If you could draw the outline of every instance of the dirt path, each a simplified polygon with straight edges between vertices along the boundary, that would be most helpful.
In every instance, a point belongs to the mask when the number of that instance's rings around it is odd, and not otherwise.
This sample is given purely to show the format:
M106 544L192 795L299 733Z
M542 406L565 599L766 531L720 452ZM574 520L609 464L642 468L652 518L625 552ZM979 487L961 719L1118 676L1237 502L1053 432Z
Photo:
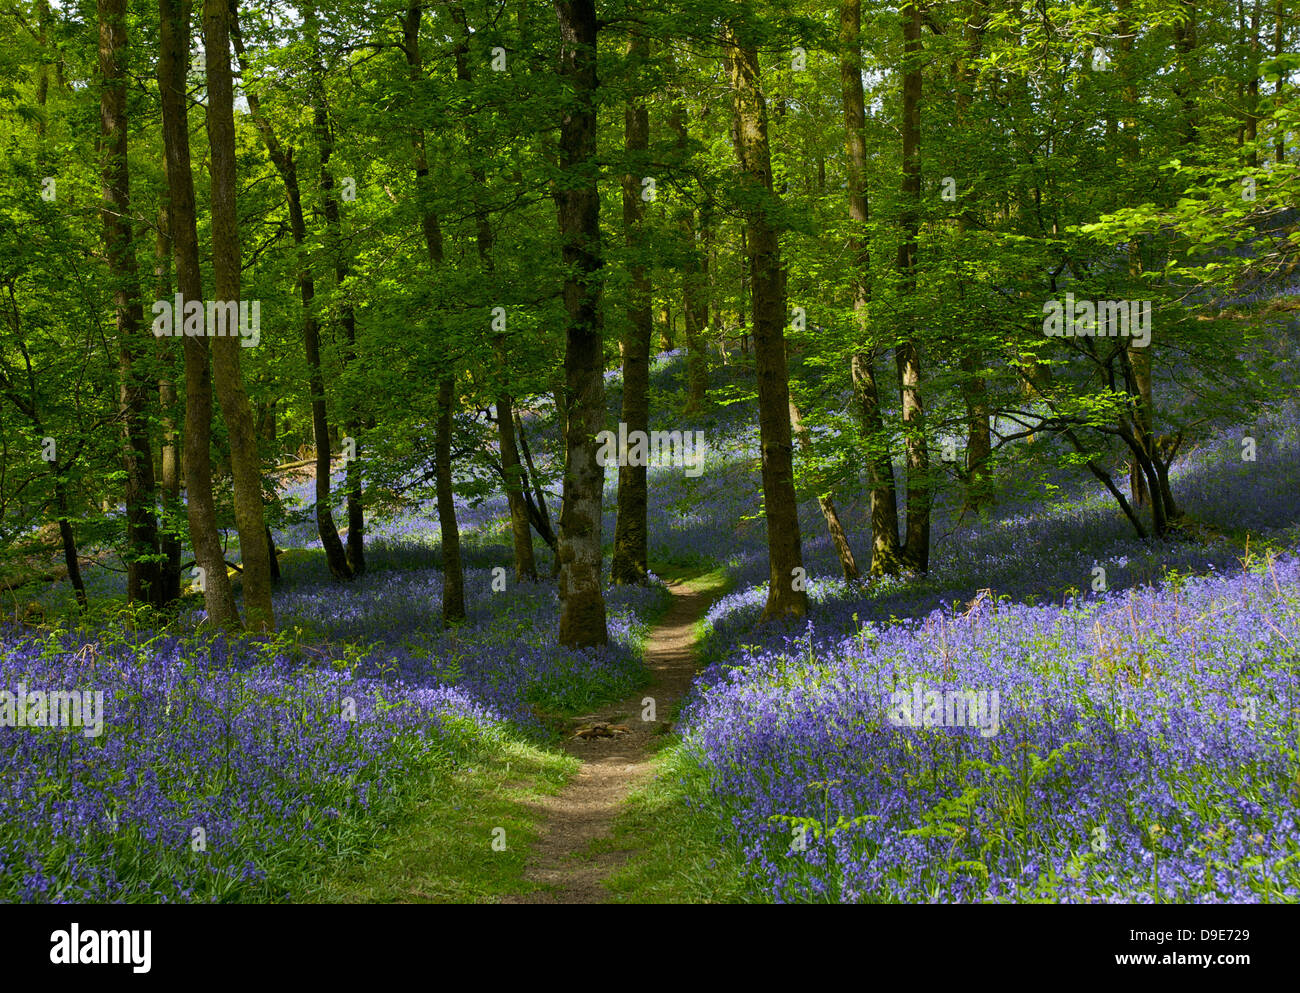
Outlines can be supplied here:
M539 805L545 817L543 833L534 846L525 869L525 878L547 888L501 901L508 903L603 903L610 894L602 882L627 859L628 852L608 851L589 854L590 842L610 837L615 818L633 787L650 776L652 746L673 711L673 705L687 692L696 673L694 626L720 592L712 589L697 590L676 582L668 584L674 598L668 611L647 641L645 661L652 674L652 685L629 698L573 720L572 729L602 723L627 726L627 733L589 739L568 737L562 742L564 750L584 760L580 771L564 789ZM643 698L654 698L657 721L642 722Z

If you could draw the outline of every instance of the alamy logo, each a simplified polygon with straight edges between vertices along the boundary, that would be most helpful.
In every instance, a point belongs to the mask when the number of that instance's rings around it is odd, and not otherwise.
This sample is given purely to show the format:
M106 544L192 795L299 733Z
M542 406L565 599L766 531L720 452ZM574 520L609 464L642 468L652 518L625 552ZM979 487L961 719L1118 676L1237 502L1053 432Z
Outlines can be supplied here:
M897 727L967 727L978 728L981 736L986 738L999 733L1000 691L949 690L945 691L927 690L921 682L915 682L910 690L901 687L892 693L888 717L890 723Z
M1064 300L1049 300L1042 306L1045 317L1043 324L1044 333L1050 337L1132 337L1134 347L1148 347L1151 335L1151 300L1092 301L1075 299L1073 293L1067 293Z
M177 293L173 300L158 300L151 307L154 317L152 328L155 337L240 337L242 347L255 347L260 341L260 300L216 301L184 300L182 293Z
M89 929L82 932L75 921L68 931L58 930L51 933L50 961L54 964L131 964L135 974L149 973L151 966L151 930L103 930Z
M674 466L684 468L684 475L697 478L703 471L704 436L702 431L645 432L638 430L628 431L626 423L620 422L618 433L607 430L599 432L595 438L598 444L597 463L603 467L608 465L627 466Z
M15 693L0 689L0 727L43 727L82 728L85 737L97 737L103 732L103 691L28 691L24 683L19 682Z

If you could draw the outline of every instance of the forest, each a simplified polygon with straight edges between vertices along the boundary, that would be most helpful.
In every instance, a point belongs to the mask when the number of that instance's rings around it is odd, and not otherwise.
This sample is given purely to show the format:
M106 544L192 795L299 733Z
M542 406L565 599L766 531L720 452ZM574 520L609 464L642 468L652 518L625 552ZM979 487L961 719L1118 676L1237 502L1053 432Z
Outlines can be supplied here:
M3 0L0 4L0 904L296 903L1295 903L1300 895L1300 9L1287 0L453 0Z

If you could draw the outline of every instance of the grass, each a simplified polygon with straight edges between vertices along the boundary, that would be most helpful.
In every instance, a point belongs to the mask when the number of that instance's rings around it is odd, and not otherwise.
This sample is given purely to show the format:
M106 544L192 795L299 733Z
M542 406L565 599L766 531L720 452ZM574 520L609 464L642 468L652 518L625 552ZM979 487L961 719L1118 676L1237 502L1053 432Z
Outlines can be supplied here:
M578 769L579 760L509 736L486 742L464 764L432 784L428 797L412 804L404 815L391 821L372 850L313 878L304 878L289 898L294 902L351 903L495 902L502 896L536 889L522 875L528 850L540 832L534 805L544 796L557 792ZM503 828L504 850L493 850L494 833Z
M542 831L537 816L538 801L561 790L579 768L581 761L552 747L508 735L486 741L455 770L433 784L428 797L412 803L402 815L389 821L367 855L350 859L315 877L302 879L289 896L293 902L352 903L495 902L506 896L544 889L524 879L524 868L529 850ZM655 572L666 580L680 581L695 589L716 588L726 581L721 570L702 574L697 569L670 565ZM504 829L505 850L493 850L493 836L496 828ZM569 715L569 708L543 715L551 725ZM672 603L668 598L647 622L652 627ZM682 807L680 797L664 801Z
M704 774L678 739L668 740L654 759L655 776L629 796L626 808L616 820L612 839L594 842L592 848L636 853L606 881L615 903L734 903L767 902L764 896L748 883L748 868L738 848L724 842L718 827L725 822L723 810L714 807Z

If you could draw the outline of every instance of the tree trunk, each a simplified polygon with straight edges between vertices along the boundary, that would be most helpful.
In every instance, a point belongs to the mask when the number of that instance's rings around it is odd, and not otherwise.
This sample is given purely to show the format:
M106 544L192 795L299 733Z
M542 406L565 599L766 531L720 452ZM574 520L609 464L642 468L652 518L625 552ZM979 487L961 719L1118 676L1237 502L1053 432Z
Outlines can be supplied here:
M818 502L837 553L845 580L851 582L860 578L859 570L845 532L839 520L837 510L831 497L819 495ZM811 455L813 450L810 432L803 423L797 406L792 399L789 407L792 429L805 453Z
M544 492L534 464L520 415L516 411L514 417L515 431L527 470L527 475L522 479L524 496L528 498L528 482L531 478L536 507L530 512L530 520L538 533L557 556L554 563L558 575L558 545Z
M1189 147L1195 144L1199 130L1195 52L1197 47L1197 5L1201 0L1180 0L1186 18L1174 25L1175 46L1179 54L1181 76L1174 86L1173 91L1180 101L1182 117L1182 143Z
M326 397L320 350L320 331L314 308L314 285L309 268L304 259L303 266L302 296L304 305L304 347L309 369L313 431L316 448L315 499L317 527L331 572L336 578L351 580L353 571L338 534L331 507L331 427L327 414ZM324 102L323 83L318 79L313 114L320 155L320 182L322 201L327 204L334 200L333 177L328 165L332 144L327 108ZM299 204L299 224L303 223ZM336 203L334 221L338 220Z
M1155 446L1152 458L1159 484L1158 491L1164 503L1166 518L1171 523L1183 516L1173 496L1169 481L1169 471L1175 459L1182 440L1182 434L1173 437L1167 436L1158 436L1155 440Z
M465 619L463 566L460 551L460 539L454 501L454 483L451 462L451 426L456 396L454 370L447 368L439 372L437 422L435 444L435 480L440 528L444 586L442 612L444 626ZM403 41L410 80L417 81L422 77L422 57L418 41L423 9L419 0L410 0L403 23ZM443 240L438 218L430 206L425 206L421 218L421 226L432 271L436 273L444 263ZM412 135L415 156L416 186L422 203L428 205L428 169L423 129L415 128Z
M900 279L902 339L894 350L900 385L903 424L907 456L907 504L905 537L900 557L905 568L920 575L928 571L931 489L925 419L920 388L920 353L915 337L915 316L911 311L916 291L916 269L921 181L920 136L920 104L922 83L921 42L921 17L917 0L910 0L903 10L904 53L907 64L903 74L902 145L902 239L898 248L897 267Z
M218 335L213 337L212 352L217 395L229 434L236 521L243 564L242 578L247 627L254 631L274 630L269 561L265 541L261 470L253 417L241 370L242 338ZM236 198L236 152L230 48L231 3L226 0L204 0L204 36L208 97L207 126L211 156L212 246L215 300L237 305L240 298L241 263Z
M769 590L762 621L807 614L806 575L803 568L797 503L794 489L789 386L784 334L785 314L785 282L778 236L771 214L776 202L772 181L765 101L761 92L756 47L738 40L735 24L724 27L734 116L733 137L743 181L750 187L745 214L753 301L753 316L763 485L769 549Z
M987 397L987 384L982 371L983 361L981 351L977 344L962 342L959 363L963 376L961 389L967 420L966 466L966 507L977 510L987 506L992 498L992 449L989 423L991 412ZM971 11L963 21L964 51L954 65L953 78L956 94L957 129L964 131L968 109L976 79L973 63L980 56L986 23L981 16L986 12L986 0L974 0ZM967 208L961 211L956 222L959 234L965 235L971 211ZM958 276L959 295L965 299L965 277Z
M513 399L509 391L510 377L508 342L505 333L497 333L493 342L500 381L495 403L502 470L511 523L516 581L537 580L529 516L523 481L524 473L519 458L513 415ZM494 238L488 210L477 204L475 210L477 252L484 270L488 274L496 271L492 254ZM467 84L472 82L472 62L467 58L471 36L463 6L457 3L452 9L452 15L462 34L456 52L457 78ZM471 150L470 173L486 200L489 193L486 172L482 165L480 142L470 118L466 118L467 137Z
M269 524L266 528L266 540L268 555L270 566L270 575L273 583L278 583L281 577L278 561L278 556L273 536Z
M851 370L860 426L864 439L871 498L872 549L870 576L897 575L901 568L896 484L888 436L884 427L874 366L874 352L856 352L851 358Z
M159 0L161 31L158 69L168 192L169 229L175 259L176 285L184 300L202 301L203 295L196 228L196 209L190 155L186 78L190 60L191 0ZM211 427L213 407L209 341L204 336L185 336L182 340L186 387L184 442L184 466L187 519L196 562L205 578L202 587L208 621L220 628L239 627L239 616L224 562L224 553L217 525L211 473Z
M870 576L895 575L900 569L896 485L888 436L884 427L875 373L876 348L869 326L869 305L872 291L870 254L864 228L870 218L866 184L865 104L863 91L860 40L861 0L844 0L841 9L841 40L845 54L841 66L842 95L845 115L847 178L849 215L855 229L849 246L854 258L853 306L864 347L852 354L851 370L860 427L864 442L871 496L872 544Z
M1145 541L1148 536L1140 520L1129 501L1125 498L1121 489L1116 485L1108 472L1096 463L1095 459L1087 458L1086 465L1096 478L1100 480L1116 501L1125 515L1133 526L1140 540ZM1085 448L1074 433L1067 431L1066 435L1078 452L1086 455Z
M1142 474L1151 509L1153 535L1157 538L1162 538L1166 534L1168 522L1158 474L1152 461L1150 449L1145 446L1142 438L1135 434L1136 426L1132 429L1121 424L1121 435L1129 447L1133 463Z
M622 180L623 221L630 258L630 283L626 330L623 343L623 376L622 419L630 435L649 432L649 367L653 328L651 285L645 260L648 248L642 230L641 176L639 171L625 173ZM625 465L626 459L619 459L617 509L611 577L615 584L641 584L648 580L648 502L646 465ZM625 112L625 149L630 162L644 162L649 148L649 114L643 98L630 95ZM650 52L644 35L634 30L628 48L628 61L635 73Z
M685 330L687 342L687 412L700 411L704 406L709 386L709 362L706 335L709 317L709 259L713 222L712 213L707 204L701 210L699 217L699 233L696 237L693 212L686 212L684 223L694 241L698 236L698 246L694 246L683 280L683 295Z
M966 506L977 510L988 505L992 498L992 451L989 422L991 413L988 401L986 381L979 371L980 355L978 349L964 349L960 363L963 374L962 392L968 428L966 450Z
M436 484L444 578L442 612L444 627L465 620L464 575L460 546L460 539L454 504L454 492L451 463L452 414L455 402L455 377L447 374L439 380L435 451Z
M290 229L298 255L297 281L303 308L302 334L307 365L313 441L316 455L314 487L316 523L329 570L336 579L351 580L353 573L334 522L331 504L331 440L320 351L320 329L314 305L315 283L307 258L305 217L302 210L300 186L292 149L285 149L279 142L269 122L261 112L260 96L245 84L245 94L257 128L285 188L290 220ZM333 179L327 165L332 144L322 85L319 79L313 79L313 122L320 152L322 197L327 203L333 199ZM234 48L242 62L245 50L236 21L232 26ZM313 8L307 6L305 20L309 32L317 23Z
M57 458L47 464L51 475L56 507L58 514L57 520L70 583L73 588L79 607L84 610L88 605L84 584L80 574L74 534L71 526L69 502L64 472L68 465L60 465ZM0 366L0 394L6 398L31 422L34 436L38 438L48 437L45 428L41 420L39 402L34 379L29 377L29 396L25 399L15 389ZM17 332L18 318L16 310L12 319Z
M349 422L348 429L356 447L354 453L355 457L349 460L346 467L346 493L348 526L347 537L347 551L348 561L354 576L361 576L366 570L364 547L365 522L363 498L363 479L359 460L360 452L360 434L361 422L358 417ZM349 350L347 362L355 360L355 354ZM349 337L346 340L350 347L355 338Z
M496 401L500 450L511 521L516 581L534 580L538 578L531 536L531 529L526 497L526 478L520 460L515 434L512 397L504 390L498 394ZM508 373L508 361L505 347L498 348L498 365L504 375Z
M1260 68L1260 50L1261 46L1260 31L1261 8L1262 0L1255 0L1251 13L1250 26L1250 50L1249 61L1250 69L1248 85L1246 139L1250 147L1247 157L1247 163L1252 168L1258 167L1258 151L1255 145L1258 138Z
M52 15L48 0L37 0L38 41L42 51L50 48L49 28ZM36 89L37 104L43 111L46 106L49 86L49 59L42 58L37 72ZM43 112L37 118L36 125L38 139L41 145L42 155L38 167L43 175L45 154L44 144L47 131L47 119Z
M701 210L699 230L697 234L694 210L689 207L682 210L680 220L682 235L687 247L688 259L683 270L682 281L686 348L687 396L683 413L696 413L702 409L707 394L709 379L708 353L705 338L709 316L709 246L712 218L707 206ZM674 105L670 125L676 135L676 148L685 157L688 141L685 103L680 101Z
M320 185L328 249L333 259L340 321L344 334L344 367L355 361L356 324L354 307L345 287L349 274L349 268L342 242L340 212L333 173L329 165L334 146L334 137L330 121L319 51L315 51L313 74L315 90L315 122L320 158ZM339 570L330 570L345 579L364 573L364 512L359 452L360 418L353 412L347 421L346 429L354 447L346 466L347 545L345 563L339 562ZM326 524L321 526L333 531L333 542L339 539L327 504ZM318 484L317 505L321 503ZM322 539L329 545L322 529Z
M321 185L329 246L334 259L336 286L340 299L340 321L344 334L344 368L356 361L356 324L354 307L350 296L343 290L349 275L349 266L342 240L340 212L329 163L334 143L332 131L326 126L321 142ZM360 456L361 417L353 409L348 416L346 429L353 442L351 457L346 464L347 562L354 576L363 575L366 569L364 550L365 525L362 474ZM323 84L320 96L321 106L325 106Z
M1275 0L1274 14L1275 20L1273 56L1278 59L1284 52L1285 25L1284 20L1284 0ZM1280 128L1275 143L1275 161L1280 164L1285 162L1285 132ZM1281 106L1283 101L1283 92L1287 75L1285 72L1280 72L1275 82L1275 106ZM1194 19L1195 11L1195 0L1187 0L1191 5L1191 13ZM1195 44L1195 34L1191 43Z
M1150 356L1151 343L1146 347L1137 347L1129 337L1124 345L1129 369L1133 430L1138 443L1149 456L1153 449L1153 390ZM1123 83L1124 125L1123 157L1129 165L1135 166L1141 155L1137 131L1136 111L1138 98L1134 67L1131 62L1133 47L1133 31L1128 20L1129 0L1123 0L1118 4L1121 59L1119 69ZM1139 506L1152 502L1149 473L1135 460L1131 463L1130 488L1134 503ZM1135 287L1140 283L1142 265L1139 245L1136 238L1130 239L1128 251L1129 273ZM1158 537L1164 529L1158 525L1155 530ZM1153 518L1161 512L1153 505Z
M134 251L128 165L127 76L128 47L125 0L98 0L98 57L102 85L100 102L103 206L101 210L106 255L112 279L118 344L119 408L124 434L125 501L127 526L127 597L161 607L166 601L160 566L158 524L155 512L156 488L148 411L148 385L144 370L145 332L137 263Z
M597 21L593 0L553 0L561 35L560 74L568 96L560 122L559 163L565 178L555 191L565 273L564 300L568 316L565 356L566 457L558 543L559 591L562 606L558 637L561 646L580 647L606 644L608 637L602 582L602 508L604 469L598 464L596 436L605 422L603 335L601 306L603 267L599 221L600 199L596 164L597 138Z
M166 516L160 527L160 551L163 557L160 567L161 601L169 604L178 600L181 592L181 536L173 525L180 506L181 468L181 435L176 422L178 399L174 376L174 364L167 339L159 337L155 341L155 360L158 366L159 421L162 434L159 489ZM165 194L157 214L155 286L158 300L172 299L171 263L172 250Z
M69 503L65 485L58 477L58 467L56 463L52 468L56 476L54 486L57 507L59 515L58 524L65 563L70 584L73 588L76 602L83 611L88 608L88 598L80 571L77 550L69 515Z

